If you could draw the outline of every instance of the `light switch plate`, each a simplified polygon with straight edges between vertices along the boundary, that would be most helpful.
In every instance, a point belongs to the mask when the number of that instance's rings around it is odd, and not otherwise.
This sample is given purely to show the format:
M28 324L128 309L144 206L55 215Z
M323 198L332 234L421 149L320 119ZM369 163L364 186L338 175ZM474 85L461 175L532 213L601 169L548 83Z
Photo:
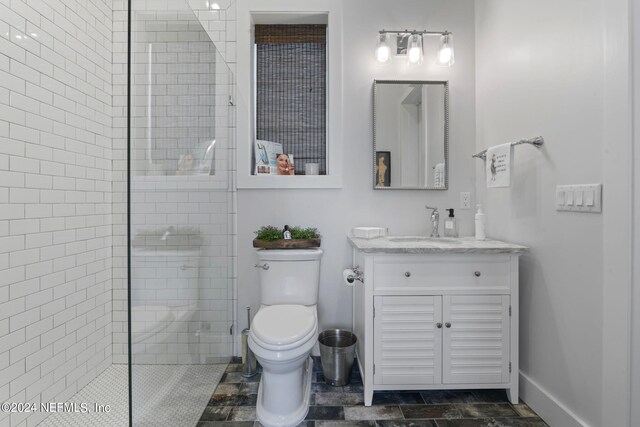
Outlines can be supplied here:
M562 211L593 213L598 213L602 212L602 184L585 184L583 185L560 185L556 186L556 211Z

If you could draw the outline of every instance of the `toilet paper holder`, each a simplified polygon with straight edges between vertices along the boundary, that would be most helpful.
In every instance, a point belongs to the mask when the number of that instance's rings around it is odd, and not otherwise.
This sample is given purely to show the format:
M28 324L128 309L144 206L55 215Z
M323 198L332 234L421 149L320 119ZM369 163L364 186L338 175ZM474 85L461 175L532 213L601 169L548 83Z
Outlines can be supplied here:
M352 268L353 274L348 275L346 279L348 283L352 284L356 280L361 281L359 282L364 283L364 274L360 269L360 268L357 264L356 266Z

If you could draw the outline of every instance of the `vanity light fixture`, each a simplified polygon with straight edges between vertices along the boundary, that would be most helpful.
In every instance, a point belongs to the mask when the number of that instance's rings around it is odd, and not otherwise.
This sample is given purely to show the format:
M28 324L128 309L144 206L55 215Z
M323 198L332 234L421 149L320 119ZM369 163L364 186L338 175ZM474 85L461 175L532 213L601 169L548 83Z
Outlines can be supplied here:
M410 65L418 65L422 63L423 59L423 40L424 36L440 36L440 47L438 51L436 62L440 65L446 66L450 66L454 64L454 58L453 37L451 33L447 31L407 30L383 30L379 31L375 56L377 61L381 63L388 63L394 51L398 55L406 55Z

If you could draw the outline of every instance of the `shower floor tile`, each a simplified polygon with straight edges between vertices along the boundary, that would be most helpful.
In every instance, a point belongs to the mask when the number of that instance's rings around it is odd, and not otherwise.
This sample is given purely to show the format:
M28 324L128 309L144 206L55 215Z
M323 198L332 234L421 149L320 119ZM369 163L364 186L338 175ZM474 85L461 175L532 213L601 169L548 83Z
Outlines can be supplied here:
M103 426L124 427L128 426L128 369L126 365L111 365L97 377L67 401L69 402L110 405L110 411L100 413L96 412L82 413L61 412L52 414L40 423L39 427L96 427Z
M523 402L516 405L510 404L503 390L473 390L402 392L375 392L372 407L364 407L362 395L363 388L359 373L355 367L351 377L351 383L343 387L333 387L325 384L319 358L314 358L314 369L311 402L307 419L300 426L313 427L495 427L549 427ZM210 401L196 427L239 427L243 426L262 427L255 419L255 405L260 374L250 378L241 377L241 364L235 359L227 368L221 382L214 390L210 390Z
M211 396L211 388L215 388L225 371L226 364L218 365L135 365L133 373L133 386L134 426L139 427L193 427L201 420L226 420L231 412L231 408L222 406L216 408L207 406ZM128 370L126 365L112 365L68 401L80 403L87 402L91 408L94 403L109 404L112 409L108 412L70 413L54 413L38 425L44 427L128 427Z

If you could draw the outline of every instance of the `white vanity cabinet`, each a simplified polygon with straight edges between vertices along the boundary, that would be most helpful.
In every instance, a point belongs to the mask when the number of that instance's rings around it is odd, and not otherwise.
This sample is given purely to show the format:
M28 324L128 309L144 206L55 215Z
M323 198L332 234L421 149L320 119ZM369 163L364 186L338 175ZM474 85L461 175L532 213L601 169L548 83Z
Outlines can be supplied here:
M409 248L379 239L379 248L372 248L373 242L352 238L351 242L354 247L354 262L363 273L363 282L356 281L353 287L354 307L353 329L358 338L357 357L363 379L365 406L371 405L374 390L414 390L488 388L506 389L511 403L518 403L518 257L526 248L501 242L485 241L478 246L472 239L460 239L462 243L438 246L414 244Z

